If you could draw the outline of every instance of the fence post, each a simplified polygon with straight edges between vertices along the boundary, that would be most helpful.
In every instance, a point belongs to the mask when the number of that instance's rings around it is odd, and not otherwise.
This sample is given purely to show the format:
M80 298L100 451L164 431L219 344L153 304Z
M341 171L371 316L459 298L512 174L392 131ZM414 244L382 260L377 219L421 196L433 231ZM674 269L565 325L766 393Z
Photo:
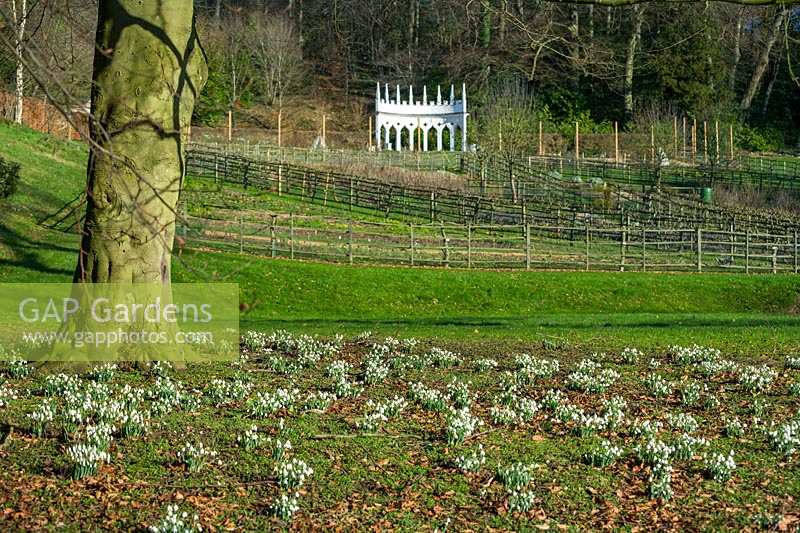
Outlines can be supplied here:
M278 197L282 196L282 192L283 186L282 188L283 181L282 176L283 178L283 167L282 163L279 162L278 167Z
M646 273L646 229L644 226L642 229L642 271Z
M526 270L531 270L531 228L529 224L525 223L525 233L526 245L525 252Z
M748 275L750 271L750 231L749 226L746 230L745 235L745 271Z
M277 214L273 214L271 219L270 232L271 258L275 258L277 255L276 229Z
M590 266L590 231L588 223L585 227L585 270L589 272Z
M430 221L432 224L435 220L435 191L431 191L430 200Z
M352 219L348 219L348 260L349 264L353 265L353 238Z
M351 177L350 176L349 183L349 210L351 211L353 210L354 190L353 178Z
M441 234L442 238L443 266L449 267L449 240L447 237L444 225L442 222L440 229Z
M415 249L414 228L414 224L410 222L410 250L411 262L411 266L415 266Z
M294 215L292 212L290 215L290 259L294 259L295 246L294 239Z
M799 242L798 241L798 233L796 230L794 233L794 251L793 256L794 270L795 275L798 273L799 259L800 259L798 249Z
M773 247L772 262L772 272L773 274L777 274L777 256L778 246L774 245Z
M696 231L696 239L697 249L696 247L697 255L697 272L702 272L702 228L698 227Z
M625 270L626 255L627 235L627 229L623 227L621 230L621 255L620 272L624 272Z
M471 223L468 222L467 227L467 259L468 269L472 269L472 230Z
M243 215L240 214L239 219L239 249L240 247L239 253L243 255Z

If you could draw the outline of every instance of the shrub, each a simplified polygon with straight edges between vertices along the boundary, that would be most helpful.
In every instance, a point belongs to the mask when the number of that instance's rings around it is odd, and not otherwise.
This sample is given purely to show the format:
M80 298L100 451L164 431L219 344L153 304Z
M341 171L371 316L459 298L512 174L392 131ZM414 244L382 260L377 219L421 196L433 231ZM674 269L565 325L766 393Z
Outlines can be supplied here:
M7 198L14 194L17 190L19 181L19 172L21 168L19 164L7 161L0 157L0 199Z

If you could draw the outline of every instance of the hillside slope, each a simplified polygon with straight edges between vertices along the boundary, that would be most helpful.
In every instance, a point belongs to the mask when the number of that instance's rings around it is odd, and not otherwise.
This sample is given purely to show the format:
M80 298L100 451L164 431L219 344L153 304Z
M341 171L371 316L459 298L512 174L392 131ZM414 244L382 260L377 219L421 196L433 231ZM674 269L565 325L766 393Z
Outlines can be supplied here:
M769 346L779 339L800 346L800 321L794 314L800 292L800 280L796 276L682 275L614 273L500 272L448 269L356 267L297 261L260 259L233 254L186 252L175 258L174 281L224 281L240 283L243 326L264 329L283 327L330 333L338 331L355 332L366 329L385 332L462 338L507 337L512 339L557 337L599 346L623 344L635 339L638 345L709 340L749 349ZM0 155L23 164L23 180L17 195L0 203L0 282L66 282L71 278L78 242L77 236L41 228L36 222L74 198L82 189L86 151L81 144L57 141L27 130L0 124Z

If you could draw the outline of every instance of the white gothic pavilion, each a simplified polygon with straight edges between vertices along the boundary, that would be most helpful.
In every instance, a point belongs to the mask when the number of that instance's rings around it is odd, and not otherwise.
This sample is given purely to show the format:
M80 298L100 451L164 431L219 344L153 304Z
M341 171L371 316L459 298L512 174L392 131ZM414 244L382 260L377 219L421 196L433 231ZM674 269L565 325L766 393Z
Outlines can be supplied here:
M460 134L462 151L467 149L467 108L466 85L462 84L461 100L455 100L455 88L451 85L449 100L442 101L441 87L437 87L436 101L428 102L427 88L423 86L422 101L414 101L413 85L408 88L408 100L402 100L400 85L396 86L395 99L391 101L388 83L384 87L383 99L379 82L376 89L375 118L375 141L379 149L398 150L415 150L415 142L422 145L416 148L423 151L429 151L429 133L435 140L435 150L441 151L446 140L449 145L449 151L456 150L456 139Z

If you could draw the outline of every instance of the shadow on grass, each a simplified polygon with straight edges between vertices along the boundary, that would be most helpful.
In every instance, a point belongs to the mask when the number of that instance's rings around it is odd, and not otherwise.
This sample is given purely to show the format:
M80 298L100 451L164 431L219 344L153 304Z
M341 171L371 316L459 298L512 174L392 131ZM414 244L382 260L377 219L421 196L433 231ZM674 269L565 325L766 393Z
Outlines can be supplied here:
M702 315L682 314L674 315L628 314L609 315L591 315L567 316L553 315L542 317L432 317L385 319L349 318L250 318L246 316L241 318L241 325L254 328L269 327L286 327L297 325L324 327L328 326L349 327L398 327L419 328L436 327L453 328L471 327L519 329L536 327L545 328L566 328L580 330L588 330L602 328L705 328L788 327L800 327L800 317L788 315Z
M24 236L4 224L0 223L0 241L11 249L17 259L0 259L0 265L25 269L37 273L44 273L58 275L72 276L73 272L67 269L53 268L42 261L39 255L43 250L43 245ZM78 254L75 249L54 245L50 243L44 249L63 253L71 252Z

